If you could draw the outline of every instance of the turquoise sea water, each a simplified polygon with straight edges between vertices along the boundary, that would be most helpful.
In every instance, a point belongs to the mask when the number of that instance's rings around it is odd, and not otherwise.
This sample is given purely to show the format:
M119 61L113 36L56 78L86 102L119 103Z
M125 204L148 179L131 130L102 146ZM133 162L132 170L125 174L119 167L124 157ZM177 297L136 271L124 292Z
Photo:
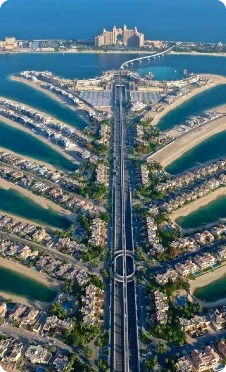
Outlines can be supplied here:
M26 0L9 0L3 6L0 12L0 37L4 37L10 35L14 35L19 38L35 39L42 38L92 38L101 31L104 27L108 29L115 25L122 28L125 23L130 27L136 26L143 31L148 39L183 40L189 41L194 40L207 41L211 42L226 41L226 13L223 4L215 0L198 0L194 1L168 0L123 0L125 1L116 0L112 3L105 0L34 0L30 1Z
M176 223L181 227L185 229L193 229L202 227L206 225L206 224L210 224L219 220L219 219L226 218L226 196L220 196L215 200L211 202L207 205L202 207L186 216L184 216L177 218Z
M65 121L71 125L80 127L81 123L76 114L57 102L23 84L10 81L9 76L23 70L31 69L40 70L50 70L55 74L70 78L81 78L94 77L102 72L113 68L117 68L126 60L134 57L137 55L80 54L35 54L23 55L16 54L14 55L0 55L0 95L9 97L47 112L52 115L60 119ZM168 80L176 77L179 78L184 68L191 72L198 73L203 72L220 74L226 76L226 59L219 57L197 56L179 56L173 55L158 60L142 63L142 66L133 66L142 74L152 71L159 79L163 78ZM5 124L0 124L0 146L3 146L22 155L26 155L41 160L43 160L63 169L72 170L73 166L59 154L31 136ZM179 122L183 121L187 116L226 102L226 86L224 85L213 89L198 96L195 100L191 100L167 115L166 119L161 120L160 127L171 127ZM180 172L200 163L208 161L216 157L225 155L224 148L225 134L217 136L217 140L209 145L204 143L204 148L192 151L188 158L178 160L178 164L173 164L171 169L172 173Z
M62 155L47 145L30 134L6 124L0 120L0 146L17 153L20 155L29 156L35 159L46 162L50 164L59 169L66 171L73 171L78 167Z
M35 300L43 302L52 302L56 296L57 293L49 287L45 285L38 281L33 280L26 276L0 266L0 274L1 278L0 285L0 291L7 293L6 297L10 298L10 294L12 294L24 297L30 300Z
M198 299L206 302L210 302L219 300L223 298L226 298L226 277L222 277L222 278L209 284L209 285L203 287L196 290L194 294Z
M71 223L67 218L54 211L50 209L46 209L42 207L38 204L34 202L30 199L24 196L20 193L15 190L11 189L7 189L0 188L0 209L6 213L10 213L27 219L37 224L42 224L51 226L57 228L66 229L70 227Z
M184 154L179 158L166 167L165 170L172 175L176 175L183 172L187 171L193 167L200 166L206 163L211 160L221 158L226 156L226 145L225 147L226 139L226 131L221 132L210 137Z

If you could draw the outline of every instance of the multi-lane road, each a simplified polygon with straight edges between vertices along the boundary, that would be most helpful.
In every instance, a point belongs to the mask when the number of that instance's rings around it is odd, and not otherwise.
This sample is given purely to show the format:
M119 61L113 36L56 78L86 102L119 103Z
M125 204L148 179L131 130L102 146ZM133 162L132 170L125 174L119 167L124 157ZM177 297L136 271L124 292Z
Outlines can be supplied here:
M113 141L112 191L112 243L111 247L112 265L111 287L110 322L110 339L111 347L110 368L112 372L139 372L140 368L139 358L138 335L137 312L136 283L134 253L132 215L131 199L130 180L129 143L128 139L127 116L126 104L128 92L126 82L123 85L120 73L115 76L115 81L113 87L113 112L114 118Z

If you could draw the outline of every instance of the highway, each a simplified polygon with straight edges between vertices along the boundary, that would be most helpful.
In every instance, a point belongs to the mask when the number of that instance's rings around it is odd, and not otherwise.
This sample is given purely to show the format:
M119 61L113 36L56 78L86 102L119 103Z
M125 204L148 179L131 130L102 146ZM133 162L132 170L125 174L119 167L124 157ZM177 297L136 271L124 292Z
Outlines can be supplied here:
M112 190L112 243L111 247L112 267L111 283L110 320L110 370L113 372L139 372L140 369L139 360L137 316L136 283L135 273L133 234L130 183L130 175L129 152L127 124L127 115L125 102L127 101L127 90L126 85L121 83L121 74L115 76L115 81L113 87L113 113L114 119L113 142Z
M176 45L180 45L182 43L178 42L176 43L173 44L173 45L166 49L160 52L144 56L129 60L123 63L120 67L120 69L125 69L123 68L128 67L129 63L131 65L133 65L133 63L139 61L141 64L142 60L148 60L148 62L151 58L155 58L154 59L165 55L165 54L173 49Z

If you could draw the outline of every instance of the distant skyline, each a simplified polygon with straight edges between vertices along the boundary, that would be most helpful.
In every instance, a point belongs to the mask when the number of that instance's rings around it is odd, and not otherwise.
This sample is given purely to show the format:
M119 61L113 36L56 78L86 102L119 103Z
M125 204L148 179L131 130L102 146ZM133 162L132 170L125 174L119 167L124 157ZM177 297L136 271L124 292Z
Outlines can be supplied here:
M111 28L116 24L126 24L130 27L137 26L139 30L145 34L146 39L153 39L195 41L226 42L226 10L223 4L217 0L138 0L115 0L113 7L111 2L103 0L9 0L0 8L0 39L10 35L20 38L92 38L101 32L103 28Z

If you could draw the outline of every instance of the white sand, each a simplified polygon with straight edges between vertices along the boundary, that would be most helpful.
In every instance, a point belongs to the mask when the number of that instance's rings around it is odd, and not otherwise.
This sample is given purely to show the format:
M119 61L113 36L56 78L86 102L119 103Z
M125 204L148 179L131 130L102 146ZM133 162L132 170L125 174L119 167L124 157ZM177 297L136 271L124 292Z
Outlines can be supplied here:
M222 278L226 275L226 265L225 265L221 267L220 268L205 274L199 277L194 280L189 282L190 286L190 293L193 295L196 290L203 287L208 285ZM216 301L207 301L209 302L199 300L200 304L204 307L208 308L226 305L226 298L223 298Z
M157 113L152 122L151 125L157 125L162 117L166 115L168 113L184 103L199 94L203 93L203 92L212 88L218 85L225 84L226 84L226 77L220 75L206 74L200 74L200 78L205 79L212 80L212 82L202 87L198 88L196 88L189 93L185 96L182 97L171 105L166 105L166 107L162 112L158 113Z
M31 268L27 268L27 267L18 263L4 259L4 258L0 257L0 266L26 276L31 279L39 282L45 285L58 292L62 286L59 282L46 276L43 274L38 272ZM32 301L28 300L22 296L15 295L11 293L3 292L5 291L0 291L0 296L5 299L9 299L10 298L14 301L27 305L31 305L31 302ZM37 301L32 302L32 303L38 307L42 307L43 308L47 306L49 304L41 303Z
M180 137L151 156L151 160L152 159L159 162L164 168L170 164L174 161L179 158L185 153L192 148L215 134L219 133L226 130L226 115L215 120L209 122L191 130ZM223 110L221 107L221 112L226 111L226 105ZM219 111L219 107L215 109Z
M76 162L77 161L64 150L60 148L60 147L49 141L44 137L40 135L38 135L31 130L18 123L14 122L14 121L4 117L5 116L0 115L0 121L4 122L9 125L25 132L31 135L47 145L66 158L71 161L75 164Z
M0 152L2 151L6 152L15 156L19 156L22 159L24 159L33 163L39 164L39 165L47 167L48 169L52 171L55 171L60 172L50 164L44 161L41 161L31 157L20 154L19 154L1 146L0 147Z
M48 209L50 209L62 215L72 221L76 220L75 219L75 215L49 200L38 195L33 194L32 192L12 183L0 178L0 187L5 189L7 190L11 189L15 190L27 198L29 198L33 202L39 205L43 208ZM22 219L28 223L34 223L24 218ZM2 211L2 213L7 213L3 211Z
M27 80L26 79L15 76L11 76L10 78L13 82L14 81L25 84L45 94L58 102L62 105L66 106L72 110L73 111L77 112L77 108L72 105L68 104L65 100L61 99L58 95L51 92L47 89L41 87L40 85L41 83L39 82L35 83ZM44 82L42 83L43 85L44 83Z
M192 202L192 203L181 208L171 214L170 219L176 224L175 220L179 217L186 216L197 210L202 207L217 199L217 198L221 196L226 195L226 187L222 187L218 189L212 192L211 192L203 197Z

